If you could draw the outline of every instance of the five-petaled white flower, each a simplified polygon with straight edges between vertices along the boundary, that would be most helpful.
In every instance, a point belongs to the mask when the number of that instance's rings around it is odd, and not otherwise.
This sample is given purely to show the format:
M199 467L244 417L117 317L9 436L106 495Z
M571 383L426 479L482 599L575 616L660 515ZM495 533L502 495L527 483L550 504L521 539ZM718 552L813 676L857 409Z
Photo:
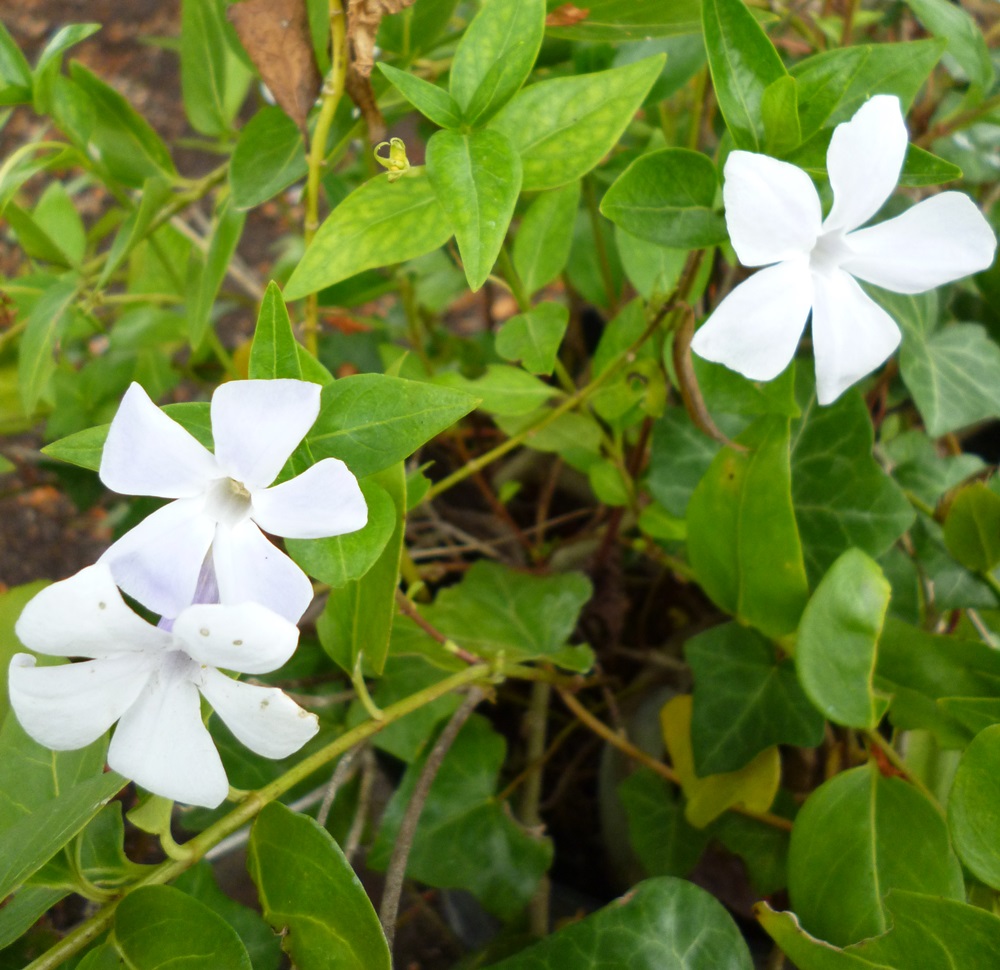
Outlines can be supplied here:
M919 293L991 266L997 242L987 222L970 198L958 192L944 192L919 203L899 216L866 229L859 229L879 211L896 186L909 140L897 97L879 94L862 106L850 121L836 126L828 149L827 168L833 194L833 206L824 220L817 192L809 176L795 165L746 151L732 151L725 165L724 198L727 224L734 249L743 264L754 267L768 266L732 290L696 334L691 346L696 353L755 380L769 380L783 371L793 356L811 309L818 401L826 405L888 358L901 340L895 321L862 290L856 278L899 293Z
M303 381L279 379L236 381L218 386L210 403L214 455L153 404L142 388L134 382L125 395L108 433L100 468L100 479L115 492L175 499L117 540L100 559L108 564L119 587L161 616L175 617L192 602L198 578L209 550L221 603L257 602L296 622L310 603L313 590L306 574L263 535L261 529L284 538L320 538L352 532L365 526L368 510L356 478L339 459L321 459L297 477L268 488L319 415L321 386Z
M317 719L278 689L237 682L216 668L254 674L279 668L295 650L299 634L296 625L258 604L200 604L180 611L170 632L151 625L126 607L106 564L99 563L41 591L27 604L15 627L22 644L41 654L91 659L63 665L36 667L35 656L16 653L9 668L9 691L13 709L28 735L53 750L72 750L92 743L120 719L108 752L108 765L155 794L196 805L215 807L226 798L229 788L223 764L201 716L199 691L242 744L268 758L284 758L297 750L318 731Z

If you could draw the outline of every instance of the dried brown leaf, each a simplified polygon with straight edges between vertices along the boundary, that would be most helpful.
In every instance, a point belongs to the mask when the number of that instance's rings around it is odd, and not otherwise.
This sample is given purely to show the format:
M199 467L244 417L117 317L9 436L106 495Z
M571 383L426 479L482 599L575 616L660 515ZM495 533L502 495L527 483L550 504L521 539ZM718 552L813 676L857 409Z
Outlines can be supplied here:
M351 51L351 66L354 72L365 78L369 77L373 68L375 40L379 25L383 16L397 13L413 4L416 0L348 0L348 40Z
M554 27L573 26L587 19L590 12L589 8L579 8L571 3L566 3L551 11L545 21L546 26Z

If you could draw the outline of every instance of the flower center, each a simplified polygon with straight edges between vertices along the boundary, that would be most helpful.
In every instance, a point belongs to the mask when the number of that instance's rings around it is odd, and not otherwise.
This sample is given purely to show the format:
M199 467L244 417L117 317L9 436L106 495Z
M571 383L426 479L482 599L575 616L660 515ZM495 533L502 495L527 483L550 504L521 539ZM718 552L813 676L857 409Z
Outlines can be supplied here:
M205 512L219 523L231 527L237 525L249 516L251 508L251 493L242 482L229 478L222 478L213 483L207 494Z
M843 229L837 229L820 234L810 255L810 268L815 271L823 273L829 273L838 268L852 254L851 250L844 237Z

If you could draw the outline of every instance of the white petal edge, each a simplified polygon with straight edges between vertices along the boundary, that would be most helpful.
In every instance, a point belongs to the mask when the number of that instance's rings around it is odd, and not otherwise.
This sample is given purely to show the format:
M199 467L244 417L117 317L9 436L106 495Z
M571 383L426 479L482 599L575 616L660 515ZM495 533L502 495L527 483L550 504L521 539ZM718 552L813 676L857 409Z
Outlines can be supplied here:
M208 481L221 475L215 457L183 428L155 405L140 385L134 382L126 392L111 424L102 454L99 477L108 488L123 494L176 498L191 497L200 493Z
M819 196L809 176L797 166L764 155L734 150L725 162L723 194L727 226L732 244L741 262L747 266L762 266L786 260L811 251L820 230L822 214Z
M188 655L200 663L244 673L264 673L277 669L291 657L297 647L299 631L295 624L258 603L249 602L238 605L200 604L189 607L176 618L172 633L182 641Z
M229 476L252 488L264 487L272 483L289 457L315 421L319 413L321 386L308 382L289 379L233 381L222 385L214 392L211 405L212 424L216 458Z
M253 492L251 517L268 533L288 538L310 539L341 535L359 530L367 524L367 506L356 478L341 460L330 458L320 461L295 478L273 487Z
M944 192L919 203L897 217L847 235L845 241L854 254L841 264L843 269L860 279L899 293L913 294L922 292L988 268L992 265L996 250L996 238L988 222L971 198L959 192Z
M12 659L9 670L9 693L12 707L22 727L37 742L56 751L73 750L86 746L102 736L128 709L141 693L152 671L152 660L143 654L121 655L112 658L37 668L35 657L18 652Z
M908 137L899 99L892 95L876 95L859 108L850 121L842 123L835 128L827 154L827 168L835 201L824 224L824 230L842 229L849 231L861 226L875 215L892 193L898 181L907 149Z
M159 615L172 618L192 603L202 566L215 532L215 522L202 512L203 499L179 499L154 512L115 542L98 560L108 565L116 583L128 594Z
M701 357L724 365L753 380L770 380L782 372L793 357L807 320L813 296L812 280L804 257L761 270L733 290L695 334L690 348Z
M812 322L812 336L815 360L817 399L823 405L832 403L849 387L879 367L897 348L901 336L899 328L889 315L863 292L858 283L848 273L838 270L828 274L816 274L814 281L815 293Z
M48 655L99 658L130 652L166 649L172 640L169 634L156 628L132 611L124 602L106 563L99 562L82 570L74 576L46 587L28 602L15 625L15 632L23 644L34 651Z
M220 525L217 530L212 552L221 603L226 604L259 603L294 623L298 621L312 600L313 592L311 583L306 575L293 561L270 542L249 519L232 528Z
M317 715L306 711L279 689L238 682L211 668L203 672L201 690L218 715L240 742L258 754L271 759L284 758L297 751L319 731Z
M197 666L181 653L173 653L154 673L138 698L122 718L112 739L108 754L108 765L154 794L189 804L215 809L228 796L229 785L221 760L210 735L202 721L198 688L191 678L197 675Z

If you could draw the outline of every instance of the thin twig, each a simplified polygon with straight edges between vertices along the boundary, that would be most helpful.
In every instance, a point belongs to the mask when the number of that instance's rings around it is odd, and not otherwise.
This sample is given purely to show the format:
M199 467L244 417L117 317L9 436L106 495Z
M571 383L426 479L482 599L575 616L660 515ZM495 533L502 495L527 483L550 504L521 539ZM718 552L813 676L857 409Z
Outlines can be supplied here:
M364 829L375 781L377 764L371 747L366 747L362 755L361 776L357 804L354 817L343 846L344 855L351 863L360 844Z
M348 782L354 773L354 761L360 751L367 750L367 746L360 746L349 751L338 761L324 792L323 798L317 813L316 822L325 829L336 796L341 787Z

